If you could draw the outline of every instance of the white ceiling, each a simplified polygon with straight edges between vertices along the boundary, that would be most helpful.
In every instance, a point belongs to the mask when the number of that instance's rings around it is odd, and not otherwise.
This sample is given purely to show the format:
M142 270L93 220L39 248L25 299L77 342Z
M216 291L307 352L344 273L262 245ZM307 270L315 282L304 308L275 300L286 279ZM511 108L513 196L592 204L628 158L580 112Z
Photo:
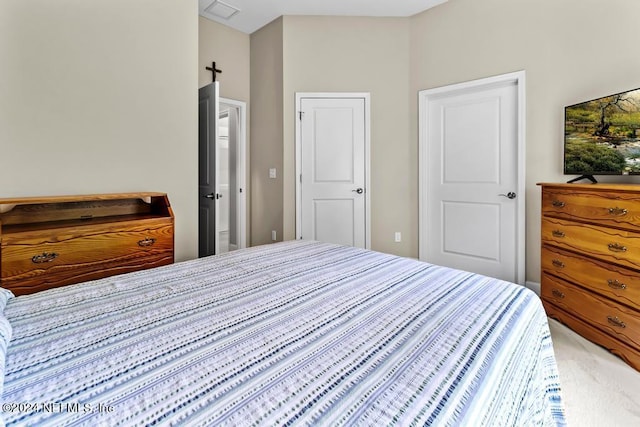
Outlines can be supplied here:
M447 1L447 0L199 0L199 14L204 17L249 34L257 30L282 15L321 15L354 16L404 17L416 14ZM241 10L229 19L219 18L206 10L216 1L225 9L229 10L228 6Z

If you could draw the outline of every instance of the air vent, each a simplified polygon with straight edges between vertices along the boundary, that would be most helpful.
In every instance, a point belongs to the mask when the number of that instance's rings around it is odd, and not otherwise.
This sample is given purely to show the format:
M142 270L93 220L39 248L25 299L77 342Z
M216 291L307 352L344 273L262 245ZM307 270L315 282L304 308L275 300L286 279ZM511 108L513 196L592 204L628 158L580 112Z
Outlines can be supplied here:
M205 10L206 12L223 19L228 20L241 10L224 2L219 0L216 0L209 6Z

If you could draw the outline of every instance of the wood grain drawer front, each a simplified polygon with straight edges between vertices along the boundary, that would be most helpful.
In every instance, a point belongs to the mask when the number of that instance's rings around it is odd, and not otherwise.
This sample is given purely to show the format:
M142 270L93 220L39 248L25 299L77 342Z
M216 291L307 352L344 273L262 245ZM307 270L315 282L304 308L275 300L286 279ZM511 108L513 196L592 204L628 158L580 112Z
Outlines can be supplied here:
M173 223L164 221L134 222L111 224L101 227L80 227L68 230L57 230L53 239L50 233L25 233L21 236L17 234L4 239L2 245L2 267L1 276L3 286L10 287L15 284L28 287L44 283L57 286L105 276L104 272L115 274L132 270L126 266L159 265L173 262Z
M570 315L564 311L559 309L547 301L543 300L543 305L548 316L558 320L572 329L584 337L604 347L625 360L629 364L640 372L640 352L636 349L625 342L614 338L589 324L576 317Z
M582 319L608 334L640 350L640 314L636 311L599 296L576 286L571 285L561 280L543 273L542 282L542 298L572 315Z
M542 222L542 234L541 239L543 244L555 246L589 255L600 259L636 269L640 268L640 233L636 233L588 224L579 223L552 218L543 217Z
M543 246L542 251L541 264L544 271L573 283L577 284L633 308L640 310L640 274L632 270L599 261L555 248Z
M580 191L579 193L568 191L545 189L542 196L542 214L548 216L581 221L594 222L606 226L628 229L634 231L640 231L640 194L628 193L614 193L599 191Z

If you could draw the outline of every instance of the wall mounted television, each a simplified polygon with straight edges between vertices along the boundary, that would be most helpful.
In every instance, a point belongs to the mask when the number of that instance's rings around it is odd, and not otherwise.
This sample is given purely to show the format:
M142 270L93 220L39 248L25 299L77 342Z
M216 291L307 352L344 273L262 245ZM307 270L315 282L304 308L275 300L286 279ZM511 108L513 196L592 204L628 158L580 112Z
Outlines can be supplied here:
M599 98L565 107L564 134L564 175L581 175L567 182L574 182L584 179L588 179L595 183L594 175L640 175L640 88Z

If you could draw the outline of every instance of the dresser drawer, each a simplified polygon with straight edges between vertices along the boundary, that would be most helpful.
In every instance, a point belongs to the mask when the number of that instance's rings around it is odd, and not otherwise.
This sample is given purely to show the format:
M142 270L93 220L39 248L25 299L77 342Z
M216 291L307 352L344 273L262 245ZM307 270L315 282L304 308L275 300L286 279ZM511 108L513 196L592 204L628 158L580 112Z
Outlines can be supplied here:
M581 286L633 308L640 309L640 275L635 271L614 265L548 246L542 246L541 267L546 272Z
M542 215L572 220L593 222L601 225L626 229L634 231L640 231L640 195L636 193L629 193L621 192L615 193L603 191L583 191L577 192L569 190L547 189L542 194Z
M574 316L583 320L596 327L609 335L614 337L637 349L640 349L640 316L638 312L576 286L567 283L543 272L542 281L542 298L546 301Z
M543 244L555 246L560 248L578 252L609 262L613 262L631 268L640 268L640 233L636 233L589 224L579 223L552 218L542 217L542 232L541 239Z
M166 264L173 262L173 223L165 218L156 220L130 221L101 224L94 224L66 229L34 231L4 235L1 249L2 259L0 279L2 285L18 294L28 293L42 289L104 277L110 275Z

